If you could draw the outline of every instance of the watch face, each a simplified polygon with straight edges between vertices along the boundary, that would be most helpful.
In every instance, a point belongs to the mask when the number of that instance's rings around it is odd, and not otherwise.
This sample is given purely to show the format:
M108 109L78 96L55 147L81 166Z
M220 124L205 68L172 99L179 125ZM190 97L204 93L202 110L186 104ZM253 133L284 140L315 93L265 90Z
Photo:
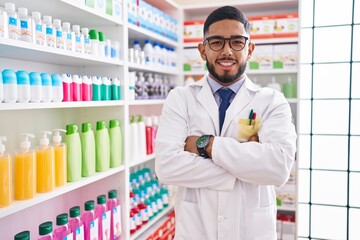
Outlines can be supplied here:
M197 143L197 147L200 148L205 148L209 143L209 135L202 135L204 136L200 136L196 143Z

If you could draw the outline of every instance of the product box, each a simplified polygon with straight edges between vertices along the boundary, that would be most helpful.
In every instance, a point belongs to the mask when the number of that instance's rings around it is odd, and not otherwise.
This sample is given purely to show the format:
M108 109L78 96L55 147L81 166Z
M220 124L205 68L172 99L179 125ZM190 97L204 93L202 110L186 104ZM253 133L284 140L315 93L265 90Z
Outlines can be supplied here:
M258 46L257 46L250 59L249 63L249 67L252 71L257 69L262 70L268 70L273 68L273 46L271 45L260 45Z
M273 68L276 69L297 69L298 61L298 45L296 44L281 44L279 45L274 45L273 52Z
M112 0L112 16L116 18L117 19L122 20L123 18L123 4L122 0Z
M185 71L191 71L195 72L197 71L201 72L205 70L206 70L206 66L205 61L203 61L197 48L190 48L188 49L184 49L183 54L183 64L184 62L183 69Z
M252 16L248 18L250 25L250 35L252 39L267 38L273 38L274 36L274 17L269 15L270 16Z
M286 14L274 15L274 37L297 37L298 35L299 25L298 14L296 13L289 13L291 14Z
M137 25L138 21L138 15L137 4L137 0L128 0L127 2L128 18L128 22L133 24L136 25Z
M192 42L202 42L203 40L203 30L204 20L194 20L192 21L184 21L184 37L183 35L184 41L185 43Z
M94 9L100 13L102 14L106 14L106 0L95 0L94 3Z
M138 26L143 27L141 28L149 29L148 15L147 10L148 12L148 5L144 0L140 0L138 3L137 9L138 17Z

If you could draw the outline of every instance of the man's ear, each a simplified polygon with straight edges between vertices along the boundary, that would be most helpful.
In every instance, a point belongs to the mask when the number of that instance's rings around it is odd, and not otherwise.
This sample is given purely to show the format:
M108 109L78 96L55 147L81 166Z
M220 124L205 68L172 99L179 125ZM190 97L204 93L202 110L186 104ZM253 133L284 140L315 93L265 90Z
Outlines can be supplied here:
M201 43L199 43L198 46L198 50L202 59L205 61L206 61L206 60L205 45Z

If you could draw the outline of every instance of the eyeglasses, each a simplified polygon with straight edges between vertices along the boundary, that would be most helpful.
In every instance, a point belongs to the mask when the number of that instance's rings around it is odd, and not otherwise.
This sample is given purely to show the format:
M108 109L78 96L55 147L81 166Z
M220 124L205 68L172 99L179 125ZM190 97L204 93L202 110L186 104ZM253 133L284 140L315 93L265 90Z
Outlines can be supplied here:
M213 36L206 38L203 42L203 44L206 44L207 41L209 44L210 49L214 51L219 51L223 49L225 45L225 41L228 40L229 40L229 47L235 51L240 51L245 47L246 43L249 38L245 36L239 35L234 35L229 38L225 38L221 36Z

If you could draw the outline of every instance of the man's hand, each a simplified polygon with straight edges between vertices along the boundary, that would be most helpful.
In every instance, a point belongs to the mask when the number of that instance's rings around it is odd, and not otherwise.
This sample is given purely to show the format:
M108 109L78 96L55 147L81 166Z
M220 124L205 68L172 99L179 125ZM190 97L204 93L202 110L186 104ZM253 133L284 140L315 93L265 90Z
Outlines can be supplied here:
M248 142L255 141L255 142L259 142L259 139L257 134L252 136L248 139Z
M185 139L185 143L184 150L199 155L198 151L197 150L196 141L198 140L199 136L188 136L186 140Z

